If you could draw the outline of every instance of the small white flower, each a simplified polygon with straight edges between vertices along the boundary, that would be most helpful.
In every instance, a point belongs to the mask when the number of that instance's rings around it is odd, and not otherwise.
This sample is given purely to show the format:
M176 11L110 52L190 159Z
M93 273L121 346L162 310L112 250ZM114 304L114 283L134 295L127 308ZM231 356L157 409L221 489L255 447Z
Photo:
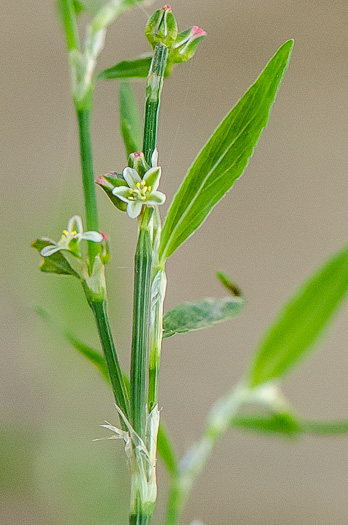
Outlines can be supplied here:
M123 171L123 177L128 185L115 187L112 192L116 196L121 200L127 203L127 212L130 218L136 218L141 212L142 206L147 205L151 206L156 205L160 205L164 203L166 198L164 194L157 190L161 174L161 167L155 167L151 168L147 171L142 180L141 178L136 170L127 166Z
M95 231L91 231L83 232L82 219L76 215L69 220L67 230L63 230L60 240L56 243L43 248L40 253L42 257L47 257L59 251L68 251L77 257L80 257L80 244L81 240L96 242L102 242L103 236L99 233Z

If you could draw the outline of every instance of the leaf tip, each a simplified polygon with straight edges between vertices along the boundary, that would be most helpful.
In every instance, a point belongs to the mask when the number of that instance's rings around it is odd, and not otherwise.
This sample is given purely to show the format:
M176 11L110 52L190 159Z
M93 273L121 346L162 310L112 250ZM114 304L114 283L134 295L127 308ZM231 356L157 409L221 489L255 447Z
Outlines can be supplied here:
M240 288L233 282L230 279L224 272L218 271L217 270L216 275L217 277L225 288L234 296L237 297L241 297L244 295L243 294Z

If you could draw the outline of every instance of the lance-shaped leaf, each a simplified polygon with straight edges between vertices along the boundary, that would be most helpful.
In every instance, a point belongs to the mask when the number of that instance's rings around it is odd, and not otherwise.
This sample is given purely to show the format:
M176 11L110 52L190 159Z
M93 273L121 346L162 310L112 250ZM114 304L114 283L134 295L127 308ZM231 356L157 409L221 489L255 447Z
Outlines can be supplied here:
M158 452L162 459L169 473L173 474L177 473L178 467L178 461L175 454L173 445L170 438L167 430L163 422L160 422L158 434L157 445Z
M284 44L270 61L255 83L249 89L220 125L199 154L190 169L176 195L168 212L162 232L160 248L160 257L162 262L172 254L203 222L216 204L227 192L241 175L246 167L260 136L268 121L271 108L274 102L283 77L288 65L294 41L290 40Z
M141 57L137 59L133 60L129 60L122 61L118 63L114 66L106 69L99 73L96 80L126 79L133 78L145 78L148 76L149 70L151 64L152 56L147 57Z
M300 422L290 415L288 414L249 414L245 415L236 415L231 421L231 426L237 428L249 431L252 431L260 433L265 433L288 437L296 437L301 431L301 427Z
M80 277L73 269L67 260L61 252L58 251L48 257L44 257L40 266L40 269L42 272L59 274L64 275L71 275L80 279ZM41 238L43 239L38 239L32 243L32 247L40 254L42 249L47 246L55 245L55 243L49 239Z
M207 298L201 301L193 302L186 302L177 306L172 310L166 313L163 320L163 339L171 337L175 335L203 329L233 318L239 315L244 305L244 299L241 297L226 297L221 299Z
M338 308L342 303L347 294L348 288L348 247L345 247L318 270L309 279L290 300L281 311L278 317L266 333L257 350L252 368L249 375L250 386L255 386L286 374L292 366L309 351L332 319Z
M106 380L109 381L109 377L106 363L104 358L98 351L83 343L75 337L75 335L61 326L58 322L56 322L53 318L45 309L39 307L35 309L41 318L55 326L66 340L81 354L94 364L101 373Z
M54 325L59 330L62 335L77 351L91 362L99 371L110 385L110 382L106 363L104 358L98 351L83 343L71 332L65 329L53 319L51 315L43 308L37 308L36 311L42 319ZM169 434L162 422L160 425L158 435L158 452L169 472L175 473L177 469L177 461L173 446L169 437ZM123 372L123 379L128 393L129 395L130 386L129 377Z
M125 81L123 81L120 86L119 96L120 100L120 120L121 132L125 146L127 157L132 153L141 151L142 145L142 126L141 119L136 99L133 91L129 83Z
M299 437L303 435L309 435L326 436L330 437L348 434L348 420L336 421L314 421L303 419L294 418L286 414L250 414L248 415L236 415L231 422L232 427L254 432L270 434L282 437Z

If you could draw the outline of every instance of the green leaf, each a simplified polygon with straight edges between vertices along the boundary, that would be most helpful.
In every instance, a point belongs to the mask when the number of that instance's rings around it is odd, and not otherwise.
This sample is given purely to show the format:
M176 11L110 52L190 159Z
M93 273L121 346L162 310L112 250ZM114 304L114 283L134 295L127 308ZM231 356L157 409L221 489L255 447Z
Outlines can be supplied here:
M67 260L61 252L57 252L52 255L48 257L44 257L40 266L40 269L42 272L59 274L66 275L71 275L80 279L79 275L75 272ZM50 245L54 245L55 243L49 239L41 238L43 239L38 239L32 243L32 247L40 254L41 250L45 247Z
M110 381L106 363L104 357L96 350L78 340L70 331L65 329L58 323L51 316L45 309L38 307L36 311L42 319L54 325L65 339L80 353L90 361L95 366L110 385ZM174 473L177 471L177 461L172 444L167 431L163 423L161 421L158 434L158 452L169 472ZM123 372L123 378L128 394L130 390L130 384L128 375Z
M141 119L135 96L129 82L123 81L120 86L119 94L120 100L120 118L121 132L125 146L127 157L134 152L140 152L142 148L142 126Z
M118 63L114 66L104 70L97 75L97 80L124 79L135 78L145 78L148 76L149 70L151 64L152 56L148 56L146 57L142 57L134 60L126 61L122 61Z
M245 430L263 433L276 434L288 437L294 437L301 432L301 427L298 421L288 414L258 414L254 415L238 415L233 418L231 422L231 426Z
M255 83L249 89L220 125L199 154L189 170L170 207L163 228L160 247L160 256L162 263L167 258L202 224L218 201L229 191L235 182L242 174L247 165L262 132L267 124L272 106L289 62L293 44L292 39L284 44L270 61Z
M255 386L283 375L301 358L309 351L332 319L335 313L345 298L348 290L348 247L345 247L313 274L283 308L278 317L267 331L257 350L252 368L249 375L250 386Z
M239 297L226 297L221 299L207 298L201 301L183 303L177 306L172 310L166 313L163 320L163 339L171 337L175 335L203 329L207 328L216 324L233 318L239 315L244 304L244 299Z
M178 469L178 462L170 439L166 428L162 421L159 426L157 446L158 452L162 459L167 469L171 474L175 474Z
M329 436L331 437L337 435L348 434L348 420L332 421L323 421L321 422L317 421L303 420L301 423L303 433L314 435Z
M233 282L230 279L224 272L217 272L216 275L222 284L233 296L240 297L242 296L242 293L239 287Z
M262 414L240 415L233 418L231 422L231 426L237 428L245 430L278 435L288 437L298 437L301 435L310 435L327 436L331 437L341 435L348 434L348 420L336 421L322 421L322 422L306 420L297 420L293 418L288 414L274 414L270 415Z
M78 14L84 10L84 6L83 6L82 2L81 2L77 0L73 0L73 4L74 8L76 14Z
M63 328L59 323L55 321L49 313L44 309L39 307L35 310L40 316L44 320L52 324L58 329L61 334L79 353L85 357L96 366L106 380L109 382L109 376L105 360L103 356L99 352L87 345L81 342L69 331Z

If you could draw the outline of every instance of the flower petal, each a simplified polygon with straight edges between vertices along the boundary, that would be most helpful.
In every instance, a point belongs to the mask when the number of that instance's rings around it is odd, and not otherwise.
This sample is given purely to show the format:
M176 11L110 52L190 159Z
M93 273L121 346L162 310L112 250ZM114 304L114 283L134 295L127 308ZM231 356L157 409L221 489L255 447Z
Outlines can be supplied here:
M161 168L159 167L156 167L149 169L144 176L144 181L146 181L146 186L151 186L151 192L156 191L159 185L160 178L161 174Z
M83 232L83 227L81 217L77 215L76 215L72 217L71 218L68 223L68 230L69 234L73 234L71 233L74 232L78 234Z
M123 177L127 183L130 188L135 189L137 188L136 184L141 182L141 179L139 175L135 169L128 167L126 167L123 171Z
M153 167L157 167L158 165L158 150L156 147L155 150L153 152L151 159L151 166Z
M125 186L118 186L120 187L116 187L112 190L112 194L116 196L123 201L128 203L129 201L129 188Z
M144 204L138 201L131 201L127 206L127 213L130 218L135 218L141 213L142 205Z
M152 192L149 198L147 199L146 204L149 204L160 205L164 203L166 199L166 195L163 193L159 191L154 191L156 192Z
M47 257L54 254L55 253L60 250L61 250L61 247L56 245L45 246L40 252L40 255L43 257Z
M103 237L99 232L93 231L86 231L88 232L84 232L80 235L80 239L83 240L91 241L96 242L102 242L103 238Z

